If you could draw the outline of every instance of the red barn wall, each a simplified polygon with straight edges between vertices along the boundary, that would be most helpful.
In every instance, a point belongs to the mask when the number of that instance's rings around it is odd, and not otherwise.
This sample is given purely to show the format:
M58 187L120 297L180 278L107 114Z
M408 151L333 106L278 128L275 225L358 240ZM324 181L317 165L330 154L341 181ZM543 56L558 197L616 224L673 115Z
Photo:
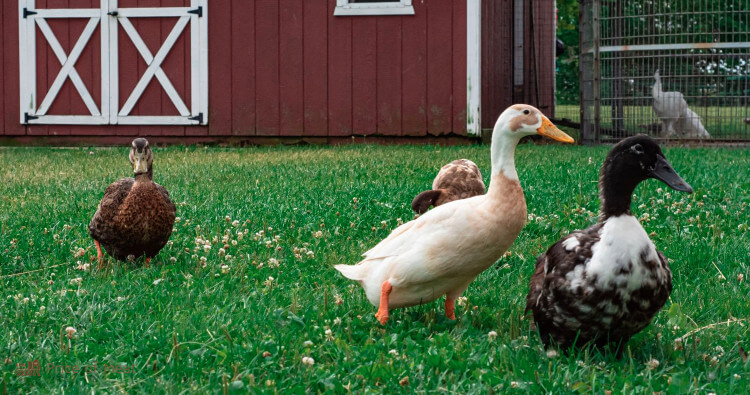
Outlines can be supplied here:
M0 22L2 61L0 65L3 77L0 81L1 134L15 136L169 136L185 138L199 136L293 136L328 137L357 135L418 136L466 133L466 1L438 0L414 1L415 16L377 16L333 17L336 0L212 0L209 4L209 120L207 126L131 126L23 125L19 123L18 6L17 1L3 1ZM184 101L189 104L190 74L189 70L190 48L187 29L163 63L163 68ZM120 27L120 104L124 102L147 66ZM95 100L99 101L99 28L75 66ZM38 95L42 99L61 66L39 32L37 37ZM134 20L135 27L154 54L174 25L174 19ZM144 114L157 108L164 113L175 113L174 106L154 78L132 114ZM70 81L66 82L51 113L88 113ZM86 22L82 20L49 21L64 48L68 53ZM99 8L99 0L37 0L36 8ZM119 7L189 6L189 0L119 0Z

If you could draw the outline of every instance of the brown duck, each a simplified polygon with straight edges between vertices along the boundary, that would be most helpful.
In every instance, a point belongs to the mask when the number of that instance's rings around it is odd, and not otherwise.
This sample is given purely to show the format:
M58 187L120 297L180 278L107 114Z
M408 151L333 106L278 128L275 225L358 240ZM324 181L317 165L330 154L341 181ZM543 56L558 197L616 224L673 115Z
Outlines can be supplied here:
M485 194L485 185L480 171L478 167L473 161L466 159L458 159L442 167L433 182L432 189L422 192L413 199L412 208L417 214L423 214L432 206L436 207L449 202Z
M133 166L134 178L123 178L109 185L89 226L89 231L96 244L98 259L101 263L102 255L102 246L108 254L121 261L144 256L146 265L166 244L172 232L175 220L176 209L166 189L153 181L153 155L147 140L143 138L133 140L129 155L130 162Z

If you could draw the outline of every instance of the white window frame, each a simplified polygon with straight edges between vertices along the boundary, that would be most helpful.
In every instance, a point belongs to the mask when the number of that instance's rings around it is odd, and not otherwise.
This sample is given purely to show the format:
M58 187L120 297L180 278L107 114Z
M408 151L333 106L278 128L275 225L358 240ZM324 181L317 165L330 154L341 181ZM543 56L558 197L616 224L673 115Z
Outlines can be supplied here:
M333 14L336 16L354 16L377 15L414 15L414 9L412 5L412 0L405 0L385 2L369 3L352 3L348 0L337 0L337 4Z
M20 115L20 123L25 124L77 124L192 125L206 125L208 111L208 53L207 0L191 0L191 7L129 8L118 8L117 0L100 0L100 8L84 9L35 9L35 0L19 0ZM191 101L188 108L160 65L185 29L189 29L191 48L190 85ZM119 103L118 53L118 24L125 32L127 37L137 49L141 59L149 65L125 103ZM75 69L75 64L97 27L101 31L101 102L96 103ZM36 32L37 26L63 67L39 105L36 87ZM178 21L155 54L151 53L131 23L130 18L177 17ZM156 78L178 111L179 115L130 115L152 78ZM46 21L49 18L88 18L89 22L69 53L64 51ZM90 114L48 115L47 112L67 79L71 81L86 105Z

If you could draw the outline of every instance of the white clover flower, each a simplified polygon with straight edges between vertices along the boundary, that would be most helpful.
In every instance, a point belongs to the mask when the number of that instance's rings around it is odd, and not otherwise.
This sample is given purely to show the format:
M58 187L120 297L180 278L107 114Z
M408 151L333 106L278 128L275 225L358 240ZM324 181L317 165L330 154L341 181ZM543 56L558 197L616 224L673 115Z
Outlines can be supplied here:
M74 336L76 335L77 331L74 327L70 326L69 326L65 328L66 336L70 339Z
M674 350L679 351L679 350L683 350L684 346L683 345L682 338L678 338L674 340Z
M311 347L313 344L313 342L309 340L307 340L302 343L302 345L305 347Z
M315 363L314 359L306 356L302 358L302 363L305 365L309 366L313 366Z
M340 317L336 317L333 321L333 324L335 325L339 325L343 322L342 321Z
M273 283L274 279L272 276L269 276L265 281L265 283L266 287L270 287Z
M399 354L397 350L393 349L391 349L390 351L389 349L389 354L393 356L398 356Z
M268 266L271 268L274 268L279 267L279 263L277 259L273 258L269 258L268 262Z
M75 278L70 280L69 283L71 285L80 285L82 283L82 279L81 277L77 277Z
M233 222L232 220L232 226L234 227L238 227L240 223L238 220L234 220Z
M554 358L558 356L558 354L557 350L553 349L548 349L546 352L547 357L550 358Z
M491 341L493 341L497 336L498 335L496 331L493 330L488 333L488 339Z
M228 265L224 264L220 266L220 267L222 274L226 274L229 273L230 269L230 267Z
M657 359L655 359L653 358L646 362L646 365L649 370L654 370L659 367L660 363Z

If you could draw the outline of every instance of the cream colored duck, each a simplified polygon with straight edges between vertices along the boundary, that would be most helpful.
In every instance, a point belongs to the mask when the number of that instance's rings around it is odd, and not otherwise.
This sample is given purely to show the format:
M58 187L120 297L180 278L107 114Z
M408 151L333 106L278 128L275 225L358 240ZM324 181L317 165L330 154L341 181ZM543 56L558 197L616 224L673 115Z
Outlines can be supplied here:
M514 162L515 147L523 136L538 134L569 143L574 140L558 129L537 109L529 105L518 104L510 107L501 114L494 127L491 146L492 171L490 185L487 194L451 202L437 207L416 219L396 228L389 236L363 255L364 259L355 265L338 265L334 267L346 277L359 282L365 290L368 301L379 307L376 317L382 325L388 321L390 309L428 303L446 294L445 306L446 316L451 320L455 319L454 300L465 291L476 276L496 262L515 240L526 221L526 204Z

